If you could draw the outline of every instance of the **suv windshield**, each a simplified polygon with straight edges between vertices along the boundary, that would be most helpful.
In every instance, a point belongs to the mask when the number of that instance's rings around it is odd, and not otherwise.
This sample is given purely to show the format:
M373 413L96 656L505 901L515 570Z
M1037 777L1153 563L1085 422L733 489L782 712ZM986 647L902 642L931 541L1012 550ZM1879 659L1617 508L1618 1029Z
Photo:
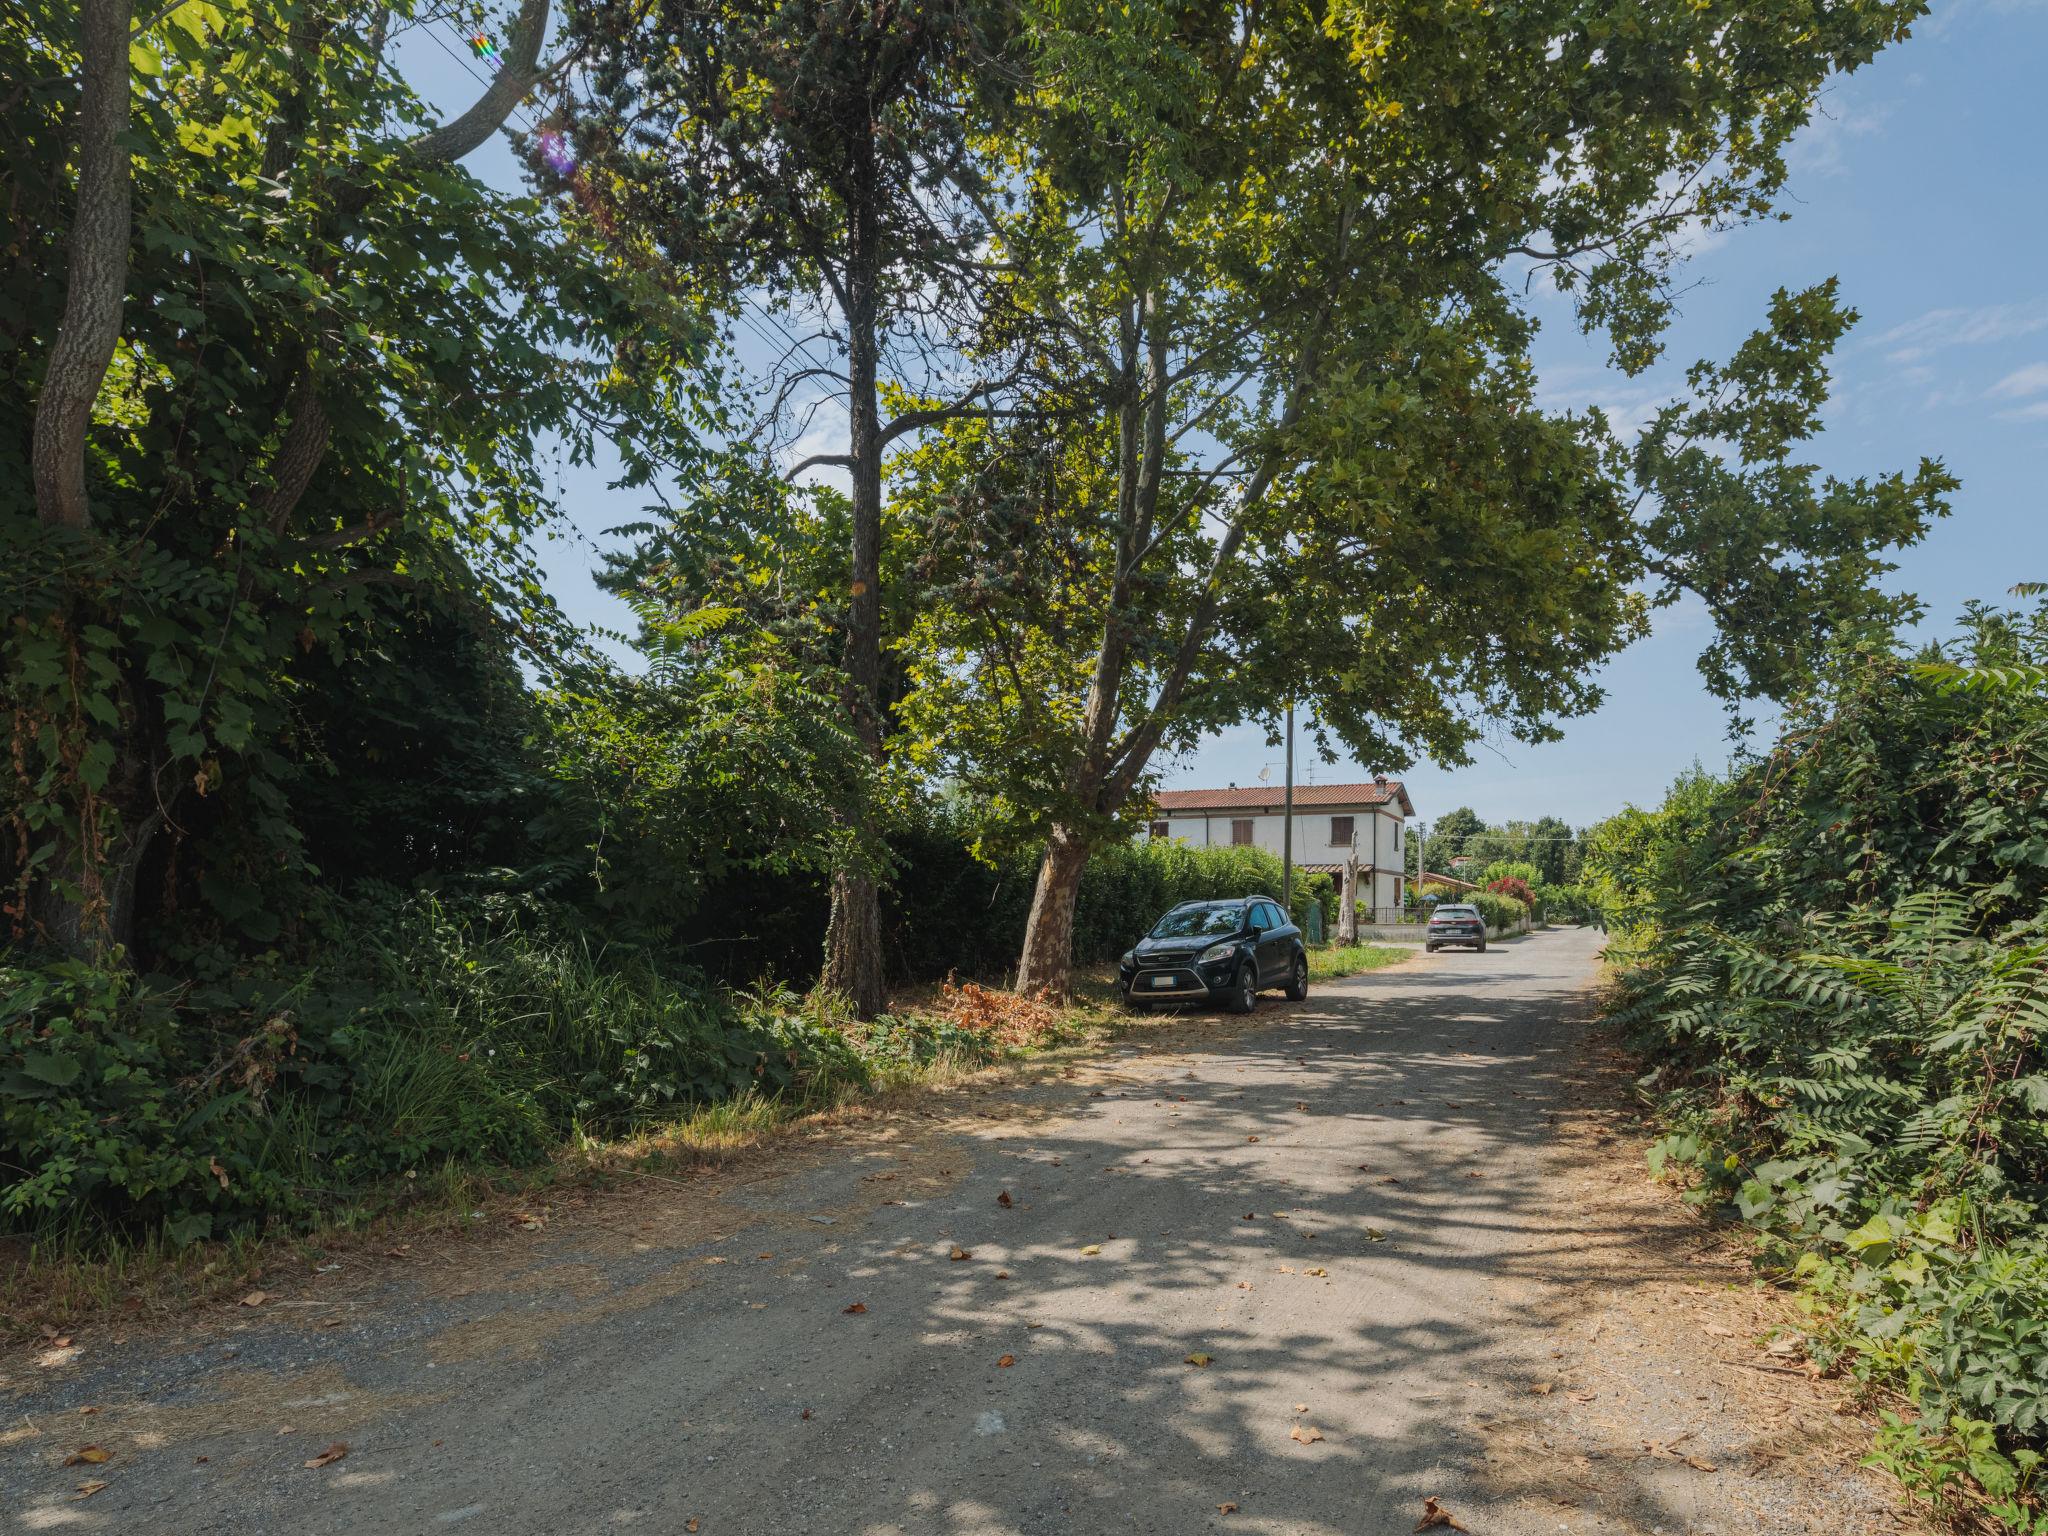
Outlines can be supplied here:
M1242 927L1244 910L1241 904L1177 908L1163 916L1151 931L1151 937L1162 938L1234 934Z
M1440 917L1470 917L1476 915L1476 908L1466 905L1450 905L1437 907L1434 915Z

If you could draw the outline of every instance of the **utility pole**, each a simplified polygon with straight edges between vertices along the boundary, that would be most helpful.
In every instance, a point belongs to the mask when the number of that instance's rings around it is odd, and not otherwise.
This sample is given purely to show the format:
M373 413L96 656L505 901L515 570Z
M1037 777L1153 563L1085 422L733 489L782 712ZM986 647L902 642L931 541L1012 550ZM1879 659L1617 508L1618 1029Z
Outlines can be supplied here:
M1283 908L1292 922L1292 877L1294 758L1294 706L1291 700L1286 709L1285 779L1283 835Z

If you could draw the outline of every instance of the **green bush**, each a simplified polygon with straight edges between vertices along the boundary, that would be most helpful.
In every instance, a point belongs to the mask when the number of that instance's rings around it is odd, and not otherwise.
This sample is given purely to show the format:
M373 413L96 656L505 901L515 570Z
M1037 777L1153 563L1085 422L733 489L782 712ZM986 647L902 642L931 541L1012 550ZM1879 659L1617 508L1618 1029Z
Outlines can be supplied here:
M1483 890L1462 895L1458 899L1477 908L1486 924L1490 934L1500 936L1518 927L1529 915L1529 907L1518 899L1495 892Z
M532 1162L572 1133L616 1134L744 1093L811 1095L864 1078L868 1066L831 1024L757 999L736 1006L688 973L667 973L641 952L607 953L550 930L544 913L503 904L453 912L422 897L357 912L352 935L304 971L254 971L183 987L67 962L0 966L0 1003L7 1019L0 1061L0 1159L16 1172L0 1201L0 1220L12 1225L161 1226L181 1242L269 1219L305 1219L368 1181L446 1162Z
M2010 1530L2048 1529L2034 1486L2048 1413L2048 1064L2041 1047L2048 1020L2048 608L2028 614L1969 613L1963 640L1947 654L1909 658L1874 645L1841 651L1813 699L1792 710L1770 756L1727 781L1691 773L1657 811L1627 810L1590 834L1586 869L1608 922L1628 1001L1619 1016L1639 1029L1660 1065L1653 1079L1675 1128L1655 1156L1691 1169L1696 1200L1724 1204L1763 1232L1765 1261L1805 1284L1816 1306L1814 1356L1904 1393L1915 1411L1888 1427L1877 1456L1915 1490L1946 1508L1967 1476Z

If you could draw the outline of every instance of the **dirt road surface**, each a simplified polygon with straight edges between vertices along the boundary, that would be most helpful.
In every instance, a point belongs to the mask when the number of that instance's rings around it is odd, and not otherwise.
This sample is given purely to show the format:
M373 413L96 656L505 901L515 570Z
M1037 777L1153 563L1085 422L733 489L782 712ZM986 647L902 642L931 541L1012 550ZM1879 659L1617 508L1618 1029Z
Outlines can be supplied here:
M1324 987L1304 1006L1265 1000L1248 1024L1197 1018L1170 1043L1133 1044L1050 1082L967 1100L960 1112L693 1179L651 1182L361 1276L313 1273L257 1308L219 1308L167 1338L81 1338L75 1360L8 1359L0 1379L0 1531L181 1533L700 1532L705 1536L1037 1536L1048 1532L1370 1536L1415 1530L1430 1498L1476 1536L1540 1533L1857 1533L1899 1530L1887 1488L1852 1463L1863 1431L1765 1335L1773 1314L1696 1222L1642 1174L1641 1137L1616 1118L1618 1061L1587 1032L1598 935L1569 929ZM111 1452L104 1464L63 1464L88 1443ZM347 1455L307 1467L336 1441Z

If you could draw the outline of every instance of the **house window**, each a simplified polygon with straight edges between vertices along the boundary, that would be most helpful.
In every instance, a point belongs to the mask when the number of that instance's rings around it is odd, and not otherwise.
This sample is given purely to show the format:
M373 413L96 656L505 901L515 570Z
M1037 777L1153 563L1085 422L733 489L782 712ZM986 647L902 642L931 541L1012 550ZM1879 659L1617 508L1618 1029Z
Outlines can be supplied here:
M1333 816L1330 820L1330 846L1347 848L1353 845L1355 839L1354 816Z
M1155 820L1150 823L1150 837L1155 840L1164 839L1169 835L1169 823L1164 820Z
M1231 842L1233 846L1244 846L1253 844L1253 819L1232 819L1231 824Z

